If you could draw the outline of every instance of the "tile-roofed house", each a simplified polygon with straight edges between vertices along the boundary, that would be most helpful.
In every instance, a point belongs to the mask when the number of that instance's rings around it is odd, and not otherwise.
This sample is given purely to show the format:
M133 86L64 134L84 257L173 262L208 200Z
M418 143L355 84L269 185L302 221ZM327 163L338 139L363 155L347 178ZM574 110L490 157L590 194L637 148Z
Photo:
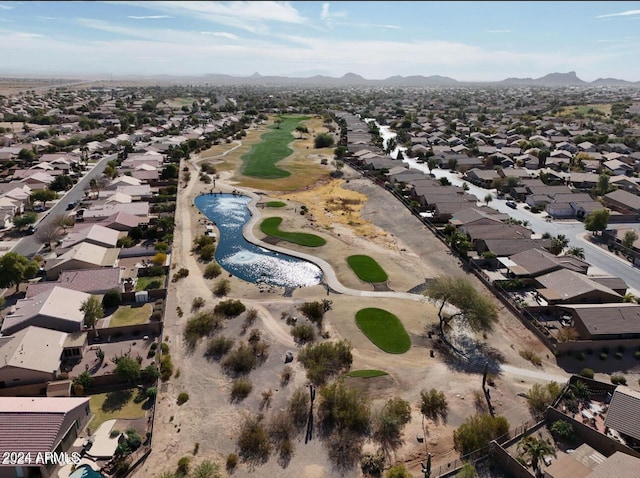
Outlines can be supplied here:
M108 248L112 247L116 247L117 242L121 235L121 232L98 224L94 224L78 223L70 234L63 238L58 249L63 253L62 251L70 248L80 243L84 242Z
M499 223L494 224L473 224L466 226L465 231L473 243L478 240L495 239L530 239L532 234L531 230L522 226L518 225Z
M38 383L43 383L55 379L59 372L67 333L35 326L29 326L10 335L0 337L0 386L8 387Z
M110 190L116 189L119 186L123 186L132 185L136 186L141 184L141 181L138 179L126 175L124 176L119 176L112 180L109 184L105 189Z
M640 441L640 392L623 385L618 385L615 390L609 404L604 423L606 427L613 429L621 435L631 437L633 440Z
M89 209L85 209L82 215L83 220L87 222L99 222L118 212L125 212L146 219L148 219L150 207L148 202L119 203L109 203L97 206L94 206Z
M590 264L572 256L556 256L542 249L531 249L511 256L506 264L508 269L514 277L523 278L531 278L563 268L586 274Z
M472 207L456 212L449 221L453 225L457 227L461 226L464 233L464 226L475 224L491 224L500 223L509 218L508 214L500 213L491 208L481 206L479 207Z
M80 311L81 304L89 298L90 294L57 286L33 297L17 300L12 313L6 316L0 329L3 335L9 335L30 326L36 326L64 332L73 332L82 330L82 326L84 319L84 313Z
M574 326L583 340L640 338L640 305L631 303L614 303L612 304L569 304L557 306L559 309L567 311L572 315Z
M91 419L90 398L84 397L0 397L0 455L18 450L25 453L31 453L33 464L16 467L9 465L6 469L10 476L34 476L51 477L51 465L47 465L35 463L37 453L62 452L68 452L70 447Z
M562 269L536 277L536 281L539 285L537 289L540 295L551 304L596 303L610 303L622 301L622 296L609 288L595 282L584 275L567 269Z
M72 290L83 292L95 295L103 294L112 289L117 289L123 292L123 286L121 276L122 269L116 266L111 268L83 269L62 271L57 281L42 281L29 284L26 291L26 298L30 298L49 290L57 286Z
M475 250L480 253L489 252L493 253L498 257L509 257L516 254L536 248L541 249L550 247L552 243L552 239L485 239L476 241Z
M605 193L604 200L606 205L612 209L625 213L640 213L640 197L621 189L619 189L606 194Z
M148 220L144 220L142 217L132 215L126 212L120 212L115 213L101 221L101 224L112 229L120 231L129 231L133 228L139 226L140 224L144 224L148 223Z
M640 470L640 458L635 457L620 451L616 451L603 462L595 467L590 474L584 478L638 478L638 470Z
M119 248L106 248L85 242L81 242L59 256L54 258L47 259L45 266L47 278L52 279L56 279L62 271L66 270L81 269L92 269L98 267L117 267L118 260Z

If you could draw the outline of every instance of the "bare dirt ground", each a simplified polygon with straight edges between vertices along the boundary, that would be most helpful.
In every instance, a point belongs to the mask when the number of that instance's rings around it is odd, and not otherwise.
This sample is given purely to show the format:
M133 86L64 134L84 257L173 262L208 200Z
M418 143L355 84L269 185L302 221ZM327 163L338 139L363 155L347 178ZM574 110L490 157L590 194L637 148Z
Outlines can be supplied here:
M195 196L212 188L200 182L191 164L191 181L179 192L172 263L190 269L190 276L170 285L165 322L165 338L170 344L174 367L181 372L161 387L157 404L152 453L134 476L147 477L175 468L180 456L191 456L194 462L207 458L224 464L227 455L235 451L235 441L243 414L266 413L283 408L293 389L306 383L305 372L294 359L294 378L284 387L279 380L285 351L297 349L281 316L282 312L300 315L295 308L304 301L326 299L326 289L321 286L297 289L291 297L284 297L279 289L261 293L258 286L230 277L231 291L228 297L237 298L260 313L256 325L270 345L268 360L250 375L254 391L240 404L229 404L230 379L221 373L220 365L204 358L204 343L190 353L183 344L182 334L194 297L204 297L208 308L219 302L210 291L214 281L202 278L203 266L191 252L193 238L203 232L202 216L192 204ZM481 388L481 374L465 372L446 364L437 353L430 358L431 342L424 329L437 321L437 312L431 304L397 299L377 299L331 294L333 309L327 313L323 326L333 339L347 338L353 346L353 369L382 369L390 376L370 379L347 379L349 384L362 388L374 407L391 396L401 396L413 405L413 419L405 430L405 444L394 457L410 466L416 477L427 450L433 454L434 467L457 458L452 441L453 430L476 410L473 393ZM292 142L293 155L278 164L284 168L296 166L301 172L306 162L310 175L291 174L296 178L269 182L264 199L279 198L288 203L283 209L259 209L260 214L282 216L285 230L307 230L327 238L327 244L310 252L328 261L336 269L339 280L349 287L371 290L371 285L360 282L346 264L345 258L353 253L368 254L375 258L389 275L389 287L402 292L438 275L465 274L447 248L387 192L345 168L347 181L326 180L332 166L320 166L321 156L329 153L308 149L309 139ZM353 317L356 311L365 306L387 309L401 319L412 340L412 348L403 355L390 355L379 350L358 330ZM483 341L502 352L510 366L536 369L517 354L528 347L543 357L543 372L560 373L536 338L496 301L500 312L499 322ZM274 456L258 470L261 475L285 477L354 477L362 475L357 468L346 474L333 469L318 438L305 445L301 435L296 439L294 456L284 469ZM228 191L247 186L252 190L265 180L245 179L238 172L240 157L264 130L250 130L240 146L232 143L218 146L201 156L219 168L216 190ZM515 395L528 389L536 379L505 374L497 378L492 394L497 413L506 416L514 427L530 418L523 399ZM425 444L415 439L424 432L418 404L420 390L432 387L446 392L450 407L447 425L428 423ZM236 343L246 339L241 332L242 317L228 321L222 334L235 339ZM349 211L334 209L337 196L359 200ZM269 409L262 408L261 391L271 389L275 392ZM233 476L253 476L257 473L241 464ZM191 398L181 406L176 405L177 395L185 390ZM477 288L492 297L473 275L467 275ZM312 213L301 217L299 207L305 203ZM182 318L175 312L178 306L185 312ZM200 448L195 458L192 453L197 442ZM322 123L312 125L318 132Z

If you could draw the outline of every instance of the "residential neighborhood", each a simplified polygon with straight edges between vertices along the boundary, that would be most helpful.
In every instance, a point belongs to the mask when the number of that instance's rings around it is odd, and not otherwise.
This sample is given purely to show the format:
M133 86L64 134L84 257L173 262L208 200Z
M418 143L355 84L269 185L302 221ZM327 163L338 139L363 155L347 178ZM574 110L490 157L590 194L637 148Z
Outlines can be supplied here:
M158 444L181 443L202 433L178 424L199 419L176 395L187 387L188 376L206 368L187 365L193 358L181 334L205 303L218 307L228 291L215 292L226 281L233 297L246 302L260 319L251 339L238 324L238 344L259 342L261 333L270 338L272 350L300 357L303 344L292 342L284 321L294 329L301 306L316 295L332 298L338 311L350 294L361 302L385 300L401 315L412 315L411 344L436 364L455 364L446 345L469 346L429 326L412 307L426 307L429 287L446 274L474 277L473 287L496 304L513 342L510 351L495 348L487 365L499 386L483 385L477 409L508 414L511 422L522 424L476 449L454 448L455 432L474 397L460 390L448 398L468 397L469 402L456 404L451 426L430 417L432 429L446 426L451 433L439 444L426 437L413 402L412 434L405 432L403 459L386 459L386 469L403 462L419 477L425 441L433 442L434 477L456 476L468 461L486 476L537 476L538 461L524 458L519 448L530 436L558 446L541 457L545 477L598 477L609 470L639 467L640 359L640 177L640 119L634 109L640 102L637 88L549 88L543 87L362 89L114 85L104 82L86 88L61 87L0 97L0 226L0 279L4 288L0 335L0 451L14 449L13 435L25 436L20 449L35 454L43 450L77 454L77 462L0 467L0 476L76 477L79 469L101 476L147 476L158 461ZM320 285L284 288L246 281L229 270L208 268L224 234L205 209L196 209L191 197L255 194L259 212L280 207L296 227L327 239ZM360 233L347 232L361 212L348 206L362 201L332 193L348 220L337 227L322 224L319 214L331 204L316 198L305 204L297 195L337 183L376 202L386 236L402 238L393 251L374 243L381 230L368 236L372 255L389 271L390 279L373 283L349 278L331 250L356 252ZM303 187L269 188L226 159L238 148L259 144L263 134L280 130L288 117L302 117L305 125L291 131L311 180ZM317 253L299 245L289 246L256 227L257 245L305 259ZM360 329L344 329L327 301L325 338L356 337ZM200 445L207 457L233 456L228 444L204 444L204 440L190 443L189 460L196 459ZM317 476L382 476L364 470L362 449L348 469ZM307 461L271 465L284 476L298 476ZM231 380L217 374L210 394L219 401ZM533 413L533 396L553 383L557 386ZM296 362L296 384L308 388L314 383ZM250 412L251 406L225 400L217 405ZM247 401L266 414L270 399ZM331 147L313 145L320 134L331 137ZM248 476L250 465L242 461L236 476ZM460 364L481 381L482 369ZM52 423L45 431L35 426L41 418ZM594 105L579 113L571 109L575 105ZM201 251L214 243L208 261ZM436 251L432 260L420 248ZM512 372L500 372L500 366L510 364ZM377 357L370 367L386 365ZM335 279L326 267L339 271Z

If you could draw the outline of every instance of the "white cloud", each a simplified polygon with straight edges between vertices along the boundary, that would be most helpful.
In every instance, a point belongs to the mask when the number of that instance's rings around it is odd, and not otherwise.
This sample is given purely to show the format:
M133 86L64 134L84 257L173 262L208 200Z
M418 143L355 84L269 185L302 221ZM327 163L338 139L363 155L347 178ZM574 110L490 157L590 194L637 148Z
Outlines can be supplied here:
M227 32L218 32L204 31L199 33L202 35L213 36L217 37L226 38L232 40L238 40L239 38L238 36Z
M135 16L131 15L126 18L138 20L153 19L160 19L173 18L167 15L158 15L140 16Z
M0 10L10 10L14 8L13 6L2 4L0 4Z
M512 33L512 30L487 30L486 33Z
M617 13L608 14L600 15L596 16L596 18L607 18L612 17L627 16L640 15L640 10L628 10L623 12Z

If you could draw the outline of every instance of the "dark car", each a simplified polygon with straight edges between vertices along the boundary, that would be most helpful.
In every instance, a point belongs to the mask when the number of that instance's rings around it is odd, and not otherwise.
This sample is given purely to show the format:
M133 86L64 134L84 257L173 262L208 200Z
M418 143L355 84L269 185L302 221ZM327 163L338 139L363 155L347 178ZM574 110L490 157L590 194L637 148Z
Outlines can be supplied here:
M509 207L515 209L517 208L517 204L513 201L507 201L506 204Z
M79 201L73 201L68 204L66 209L69 210L71 210L75 208L78 202Z
M25 232L27 235L31 235L35 233L37 229L36 228L34 225L30 225L25 231Z

